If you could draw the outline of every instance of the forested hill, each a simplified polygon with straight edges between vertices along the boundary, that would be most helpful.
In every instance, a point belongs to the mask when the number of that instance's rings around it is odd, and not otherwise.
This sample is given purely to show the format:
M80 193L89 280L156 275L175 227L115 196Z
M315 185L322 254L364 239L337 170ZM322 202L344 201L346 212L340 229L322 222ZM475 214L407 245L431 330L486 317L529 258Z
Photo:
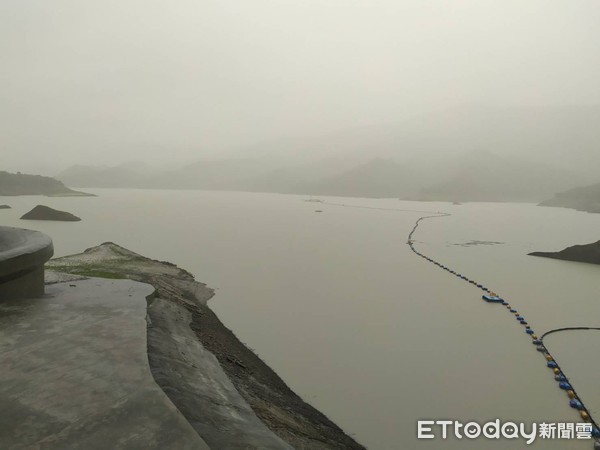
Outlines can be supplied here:
M61 182L53 178L37 175L33 175L18 173L11 173L4 171L0 171L0 196L30 195L47 195L66 196L89 195L68 188Z
M540 203L541 206L555 206L568 208L595 213L600 213L600 182L593 185L580 187L572 189L556 194L553 198Z

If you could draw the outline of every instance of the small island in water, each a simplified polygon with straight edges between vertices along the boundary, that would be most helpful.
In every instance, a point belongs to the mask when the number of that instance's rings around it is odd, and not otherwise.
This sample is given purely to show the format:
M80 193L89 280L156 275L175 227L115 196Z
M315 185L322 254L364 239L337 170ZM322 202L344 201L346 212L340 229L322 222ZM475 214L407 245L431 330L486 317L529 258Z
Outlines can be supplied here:
M70 222L81 221L81 218L78 217L71 213L54 209L44 205L38 205L31 210L20 218L23 220L36 220L59 221L65 221Z
M595 264L600 264L600 240L593 243L581 245L575 245L558 252L535 252L529 253L529 255L571 261L581 262Z

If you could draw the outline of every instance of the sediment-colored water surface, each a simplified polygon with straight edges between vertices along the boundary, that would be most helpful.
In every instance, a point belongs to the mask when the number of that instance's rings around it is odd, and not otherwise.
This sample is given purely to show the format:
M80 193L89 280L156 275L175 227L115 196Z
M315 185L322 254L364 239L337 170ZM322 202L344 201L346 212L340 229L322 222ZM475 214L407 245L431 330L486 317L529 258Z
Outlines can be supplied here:
M523 204L463 204L403 202L395 199L329 199L333 202L370 208L357 208L305 202L302 196L224 192L115 190L92 190L98 198L54 198L24 197L0 199L14 208L0 212L0 224L36 228L53 236L57 256L76 252L104 241L113 241L149 257L175 262L218 291L211 304L219 316L300 394L371 449L421 448L478 449L531 448L521 441L416 440L418 419L493 420L563 422L578 422L576 415L519 323L495 305L481 301L481 291L415 256L405 242L420 213L371 208L392 208L450 212L451 216L424 222L414 240L421 251L485 284L513 303L538 333L561 326L593 325L600 315L600 267L526 256L533 250L558 250L570 245L598 240L600 216L568 210ZM24 222L17 218L36 204L41 203L74 213L83 219L80 223ZM556 348L556 357L567 372L579 361L587 370L600 370L600 361L584 352L573 360L561 360L560 335L547 342ZM590 441L536 441L534 449L591 449ZM591 411L599 411L600 391L584 387L584 400Z

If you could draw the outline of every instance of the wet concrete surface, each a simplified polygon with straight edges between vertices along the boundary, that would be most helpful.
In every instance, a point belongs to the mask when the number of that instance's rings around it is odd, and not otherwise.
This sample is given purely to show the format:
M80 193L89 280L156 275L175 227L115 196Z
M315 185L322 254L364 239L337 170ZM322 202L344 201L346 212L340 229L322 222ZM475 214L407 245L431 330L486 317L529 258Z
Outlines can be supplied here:
M292 450L290 446L277 436L263 424L226 375L215 356L205 349L189 326L192 321L191 313L183 306L157 297L149 307L150 325L148 331L148 351L153 374L157 382L212 449L253 449Z
M304 402L259 358L239 341L219 320L205 303L215 294L211 288L195 280L189 272L168 262L152 260L113 243L107 242L78 254L51 260L46 275L47 283L68 282L100 273L141 282L152 286L156 289L148 308L148 358L155 381L211 449L286 449L291 448L313 450L362 448L320 412Z
M50 285L46 289L46 295L38 299L2 300L0 307L0 449L38 448L57 449L205 449L209 448L156 383L148 366L147 345L146 298L155 290L149 285L127 280L88 279Z

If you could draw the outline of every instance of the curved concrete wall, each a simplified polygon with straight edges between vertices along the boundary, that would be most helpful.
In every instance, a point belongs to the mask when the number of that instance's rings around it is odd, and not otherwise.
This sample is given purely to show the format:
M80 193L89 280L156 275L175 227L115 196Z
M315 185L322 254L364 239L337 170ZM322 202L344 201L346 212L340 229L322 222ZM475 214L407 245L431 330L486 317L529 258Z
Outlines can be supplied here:
M41 232L9 227L0 227L0 300L11 298L28 298L41 296L44 292L44 263L53 256L53 244L51 238Z

